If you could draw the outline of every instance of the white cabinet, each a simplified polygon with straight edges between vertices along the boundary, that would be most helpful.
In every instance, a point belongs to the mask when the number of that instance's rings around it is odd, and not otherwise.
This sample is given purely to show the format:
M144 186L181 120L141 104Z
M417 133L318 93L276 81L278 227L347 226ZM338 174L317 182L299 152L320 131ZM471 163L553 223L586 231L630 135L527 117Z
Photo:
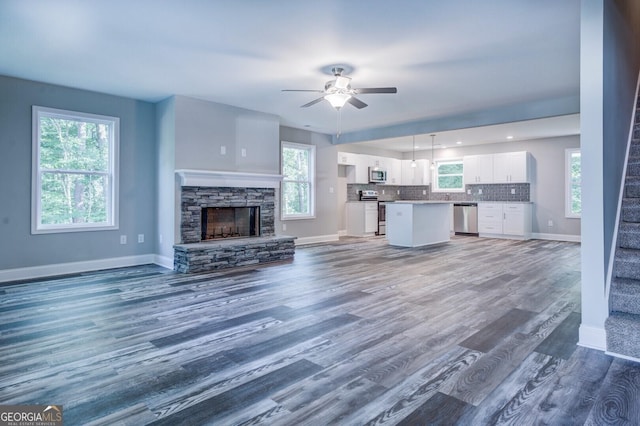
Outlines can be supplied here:
M502 203L478 203L478 232L481 234L502 234L503 230L503 207Z
M499 183L528 183L530 170L530 154L525 151L520 152L514 152L494 154L465 156L463 159L464 171L464 184Z
M531 237L531 221L532 223L531 211L532 205L529 203L488 203L482 202L478 204L478 229L480 236L485 236L511 238L528 239Z
M386 161L387 181L386 184L393 185L401 185L402 177L402 160L397 159L393 158L387 158Z
M495 154L493 156L493 166L494 174L493 179L494 183L525 183L529 182L529 170L530 156L528 152L523 151L521 152L515 152Z
M355 170L353 182L348 182L351 183L365 184L369 183L369 178L368 169L370 165L371 160L369 155L356 154L355 165Z
M378 205L376 201L369 201L359 202L355 201L346 203L346 231L348 236L366 236L375 235L378 228Z
M356 165L356 156L357 154L345 152L338 152L338 164L341 165Z
M515 204L509 203L503 205L503 234L523 236L528 232L530 233L530 229L525 226L525 210L529 210L524 206L529 206L524 204Z
M412 160L402 160L402 174L401 185L429 185L430 181L430 171L427 160L423 159L416 160L416 167L411 167Z
M463 174L464 184L492 183L494 179L494 156L490 154L488 155L480 155L464 156L463 161Z

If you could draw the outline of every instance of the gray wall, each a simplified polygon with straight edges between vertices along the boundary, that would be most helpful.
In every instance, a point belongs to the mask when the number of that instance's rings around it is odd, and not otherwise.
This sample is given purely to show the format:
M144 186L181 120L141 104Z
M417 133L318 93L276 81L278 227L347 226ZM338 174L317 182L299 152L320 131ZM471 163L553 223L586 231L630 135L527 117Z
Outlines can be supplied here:
M604 186L603 198L604 214L604 250L605 262L608 263L614 236L621 182L631 121L635 111L635 94L640 66L640 3L636 0L617 0L604 2L604 40L603 73L603 140Z
M157 147L157 172L158 192L157 196L158 204L162 208L162 212L158 213L157 240L158 254L163 265L170 267L173 263L173 246L179 227L179 218L175 215L173 207L179 200L179 194L176 189L175 164L175 98L172 97L156 104L156 121Z
M277 116L181 96L175 96L175 169L189 169L223 171L240 171L260 173L279 173L279 120ZM226 146L226 155L221 155L220 146ZM242 157L242 149L246 149L246 156Z
M640 3L635 0L581 0L581 47L580 88L582 175L583 194L582 201L582 284L581 288L582 304L582 323L580 327L580 344L601 349L606 347L604 322L608 314L608 302L605 296L606 282L610 264L621 185L626 145L630 128L637 79L640 61L639 35L640 27Z
M280 127L280 139L284 141L316 145L316 217L312 219L288 220L276 223L276 233L294 236L301 238L308 237L331 236L337 236L339 216L338 207L338 184L337 147L332 145L330 136L287 127ZM281 227L286 223L286 231Z
M103 259L155 253L156 208L155 150L154 107L151 103L47 84L0 76L0 127L2 129L0 167L0 269L7 269ZM120 117L120 139L119 230L30 235L31 207L31 187L32 105ZM129 244L119 245L119 235L127 235ZM137 234L145 234L145 243L137 244Z
M156 128L158 132L158 173L157 178L160 183L158 195L158 251L166 267L170 266L173 259L173 245L179 241L180 215L180 186L175 174L176 169L187 169L211 171L230 171L279 174L279 120L277 116L182 96L174 96L156 105ZM221 154L220 146L226 146L226 154ZM242 156L242 149L246 149L246 156Z

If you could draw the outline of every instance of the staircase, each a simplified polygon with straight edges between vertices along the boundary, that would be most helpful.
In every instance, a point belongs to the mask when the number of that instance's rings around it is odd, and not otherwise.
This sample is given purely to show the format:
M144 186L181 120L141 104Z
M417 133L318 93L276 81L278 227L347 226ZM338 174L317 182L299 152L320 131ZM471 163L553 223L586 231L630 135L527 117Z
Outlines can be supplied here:
M609 302L610 315L605 324L607 339L607 352L633 358L640 359L640 97L636 104L636 111L632 139L629 153L617 242Z

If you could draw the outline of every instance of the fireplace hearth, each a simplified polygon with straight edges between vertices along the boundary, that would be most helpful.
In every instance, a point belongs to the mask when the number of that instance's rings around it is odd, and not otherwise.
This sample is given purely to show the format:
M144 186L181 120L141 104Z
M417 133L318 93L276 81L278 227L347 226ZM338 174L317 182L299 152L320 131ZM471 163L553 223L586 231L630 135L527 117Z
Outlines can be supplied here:
M251 206L249 207L203 207L201 217L201 241L207 241L220 239L233 238L255 237L260 236L260 206Z

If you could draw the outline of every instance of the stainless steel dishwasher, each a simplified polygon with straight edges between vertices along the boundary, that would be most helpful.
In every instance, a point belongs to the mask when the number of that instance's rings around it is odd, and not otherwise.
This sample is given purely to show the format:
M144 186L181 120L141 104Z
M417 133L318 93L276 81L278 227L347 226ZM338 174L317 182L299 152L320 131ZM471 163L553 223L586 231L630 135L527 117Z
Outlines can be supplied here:
M457 235L469 235L478 236L478 220L477 203L458 202L453 204L454 214L454 233Z

